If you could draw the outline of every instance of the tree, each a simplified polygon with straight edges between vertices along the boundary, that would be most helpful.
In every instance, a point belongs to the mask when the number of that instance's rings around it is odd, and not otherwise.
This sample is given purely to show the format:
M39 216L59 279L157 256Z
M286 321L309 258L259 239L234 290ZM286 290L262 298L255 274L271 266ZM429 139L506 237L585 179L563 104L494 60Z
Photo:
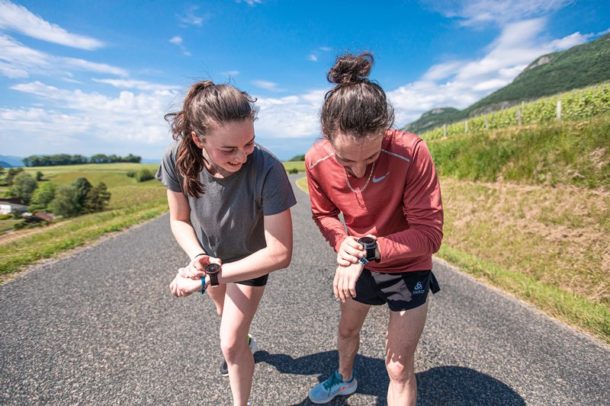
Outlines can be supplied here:
M20 198L24 204L28 204L30 202L33 192L37 188L37 184L35 180L32 176L24 172L20 172L13 180L13 185L10 190L10 194L14 197Z
M76 189L77 193L78 204L80 205L81 209L84 209L86 205L87 195L92 188L91 183L84 177L78 177L71 185Z
M55 214L65 217L74 217L80 215L83 208L79 203L79 193L73 185L68 186L63 186L58 189L55 197L49 206L50 210Z
M21 173L25 170L24 169L20 167L16 168L9 168L8 172L5 179L5 182L7 186L11 186L13 183L14 178L20 173Z
M30 211L41 210L46 209L54 198L56 192L56 188L54 184L49 182L45 182L38 188L34 192L31 200L30 207Z
M36 181L42 181L44 176L42 172L41 171L37 171L36 174Z
M85 210L88 212L94 212L103 211L110 200L112 194L108 191L107 187L104 182L100 182L97 186L94 187L88 192L86 202Z

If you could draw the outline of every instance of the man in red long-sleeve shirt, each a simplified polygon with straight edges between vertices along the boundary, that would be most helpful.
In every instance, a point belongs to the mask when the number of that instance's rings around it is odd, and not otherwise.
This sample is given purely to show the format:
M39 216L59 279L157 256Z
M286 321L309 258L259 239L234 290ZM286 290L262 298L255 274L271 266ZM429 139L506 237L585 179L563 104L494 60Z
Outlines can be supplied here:
M314 145L307 153L305 161L313 218L323 235L337 253L337 266L332 291L342 303L338 338L339 368L327 380L310 389L309 398L314 403L326 403L338 395L349 395L357 390L357 382L352 373L354 360L359 346L359 334L371 305L387 304L390 310L386 349L386 367L390 379L388 405L415 405L416 387L414 368L414 353L426 319L428 290L438 291L438 284L432 272L432 254L439 249L442 238L443 213L439 183L431 156L424 142L414 134L390 129L393 119L393 113L380 86L366 79L372 63L372 55L365 54L358 56L347 55L339 58L327 77L338 85L327 93L321 115L322 127L325 138ZM338 217L342 213L344 222Z

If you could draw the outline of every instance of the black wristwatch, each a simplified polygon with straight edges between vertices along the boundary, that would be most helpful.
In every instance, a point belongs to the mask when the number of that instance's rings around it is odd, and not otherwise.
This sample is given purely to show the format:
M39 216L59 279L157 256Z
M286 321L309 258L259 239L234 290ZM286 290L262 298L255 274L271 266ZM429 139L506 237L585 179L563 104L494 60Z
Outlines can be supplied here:
M366 252L365 258L364 256L358 260L364 265L368 264L368 262L372 261L379 262L379 259L377 257L377 241L370 237L365 236L358 239L357 241L362 244Z
M221 270L221 266L217 264L213 263L208 265L205 268L205 273L210 276L210 285L215 286L219 285L218 278L218 274L219 274Z

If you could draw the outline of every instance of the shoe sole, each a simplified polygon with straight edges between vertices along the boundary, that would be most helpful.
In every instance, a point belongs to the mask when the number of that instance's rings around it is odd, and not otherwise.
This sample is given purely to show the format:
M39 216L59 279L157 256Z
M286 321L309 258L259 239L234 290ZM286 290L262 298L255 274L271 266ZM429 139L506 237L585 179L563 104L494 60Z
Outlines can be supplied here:
M342 393L338 393L336 394L331 398L327 400L323 401L318 401L320 402L314 401L308 394L308 398L312 403L317 404L325 404L330 402L338 396L347 396L351 395L356 392L358 386L356 382L356 385L355 385L346 392Z

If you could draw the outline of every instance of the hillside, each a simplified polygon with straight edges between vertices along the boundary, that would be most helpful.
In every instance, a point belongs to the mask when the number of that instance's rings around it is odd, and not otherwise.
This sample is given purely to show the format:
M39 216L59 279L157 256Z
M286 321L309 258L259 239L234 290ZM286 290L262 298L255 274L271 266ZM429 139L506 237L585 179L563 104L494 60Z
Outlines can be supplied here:
M463 110L447 107L440 109L434 109L425 113L417 120L405 126L406 130L420 134L435 127L478 115L505 108L523 101L528 101L542 97L610 80L610 33L596 40L570 48L570 49L541 56L531 63L508 85L487 96Z

